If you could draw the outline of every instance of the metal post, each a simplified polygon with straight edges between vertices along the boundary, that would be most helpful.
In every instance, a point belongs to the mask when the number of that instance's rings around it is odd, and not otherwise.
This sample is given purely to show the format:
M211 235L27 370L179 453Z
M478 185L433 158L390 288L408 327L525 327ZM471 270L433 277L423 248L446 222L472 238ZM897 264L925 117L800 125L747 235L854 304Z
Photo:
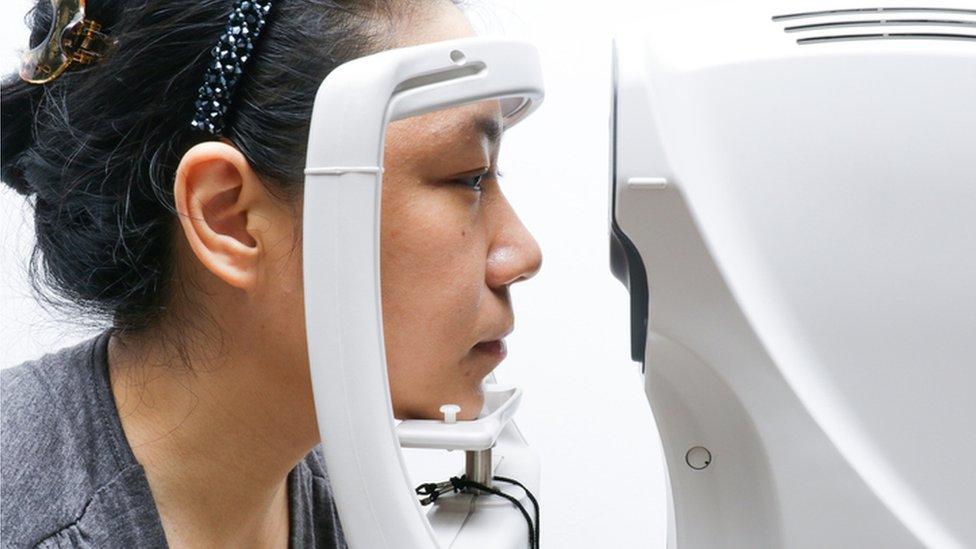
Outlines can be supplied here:
M468 479L482 484L491 487L493 474L492 463L492 449L487 450L465 451L465 473Z

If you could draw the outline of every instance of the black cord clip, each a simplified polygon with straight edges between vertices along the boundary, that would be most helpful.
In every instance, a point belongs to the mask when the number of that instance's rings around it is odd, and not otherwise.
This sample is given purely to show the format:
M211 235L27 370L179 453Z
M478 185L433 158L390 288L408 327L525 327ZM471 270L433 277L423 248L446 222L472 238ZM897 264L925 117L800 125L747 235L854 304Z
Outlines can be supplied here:
M424 496L419 502L425 506L434 502L443 494L450 492L457 493L466 488L473 488L483 492L501 497L513 503L519 510L528 524L529 544L530 549L539 549L540 531L539 518L540 514L538 501L534 496L522 483L510 478L498 476L493 477L493 480L512 484L522 489L533 505L534 509L534 522L526 509L518 499L496 488L470 480L464 475L460 477L452 477L446 481L438 483L427 483L419 485L415 490L418 496Z
M420 504L424 506L428 505L436 501L440 495L450 491L458 492L451 482L458 477L455 477L450 480L438 483L428 483L422 484L415 489L417 496L425 496L420 500Z

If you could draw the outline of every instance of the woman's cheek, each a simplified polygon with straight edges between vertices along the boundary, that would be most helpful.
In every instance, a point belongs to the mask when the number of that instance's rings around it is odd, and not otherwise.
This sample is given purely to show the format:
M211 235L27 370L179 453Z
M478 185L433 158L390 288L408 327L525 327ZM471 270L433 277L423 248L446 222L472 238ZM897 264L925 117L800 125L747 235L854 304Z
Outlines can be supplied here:
M476 332L480 291L470 270L457 268L468 261L441 264L437 273L424 269L424 276L412 280L400 273L395 276L401 283L384 298L384 323L386 334L388 362L396 407L411 415L436 418L439 405L449 403L459 404L465 412L473 408L480 410L481 399L475 367L470 361L470 351L480 335Z
M453 403L461 405L464 412L480 410L481 396L468 355L480 336L478 320L485 280L485 247L479 234L477 215L472 214L468 198L452 189L413 189L409 192L400 187L403 192L384 189L384 211L381 255L382 299L387 356L395 410L400 415L412 417L436 417L440 404Z

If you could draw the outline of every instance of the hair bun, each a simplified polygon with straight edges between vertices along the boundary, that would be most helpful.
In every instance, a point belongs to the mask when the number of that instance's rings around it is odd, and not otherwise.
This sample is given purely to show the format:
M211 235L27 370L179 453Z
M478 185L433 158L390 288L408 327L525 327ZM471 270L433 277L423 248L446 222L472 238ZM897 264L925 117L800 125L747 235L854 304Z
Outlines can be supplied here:
M33 86L21 80L16 73L6 77L2 85L3 93L0 99L0 152L0 179L22 195L28 195L34 192L24 170L23 159L33 144L32 123L36 102L35 94L42 91L41 86Z

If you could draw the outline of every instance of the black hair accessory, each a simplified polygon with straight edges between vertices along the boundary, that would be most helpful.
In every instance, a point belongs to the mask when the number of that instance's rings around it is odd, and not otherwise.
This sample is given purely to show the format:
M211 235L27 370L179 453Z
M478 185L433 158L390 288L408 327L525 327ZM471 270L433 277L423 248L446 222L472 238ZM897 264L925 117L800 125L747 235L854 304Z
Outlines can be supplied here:
M101 32L101 23L86 17L86 0L50 0L53 12L52 26L44 40L26 53L23 57L20 69L20 79L33 84L43 84L53 81L72 66L92 64L104 58L116 45L116 40Z
M199 90L199 96L195 103L196 110L190 125L195 128L203 130L215 136L220 136L223 132L233 92L243 73L243 66L251 56L262 30L266 25L266 20L272 4L271 0L235 0L234 9L228 17L226 29L220 36L217 44L212 50L212 60L205 72L204 81Z

